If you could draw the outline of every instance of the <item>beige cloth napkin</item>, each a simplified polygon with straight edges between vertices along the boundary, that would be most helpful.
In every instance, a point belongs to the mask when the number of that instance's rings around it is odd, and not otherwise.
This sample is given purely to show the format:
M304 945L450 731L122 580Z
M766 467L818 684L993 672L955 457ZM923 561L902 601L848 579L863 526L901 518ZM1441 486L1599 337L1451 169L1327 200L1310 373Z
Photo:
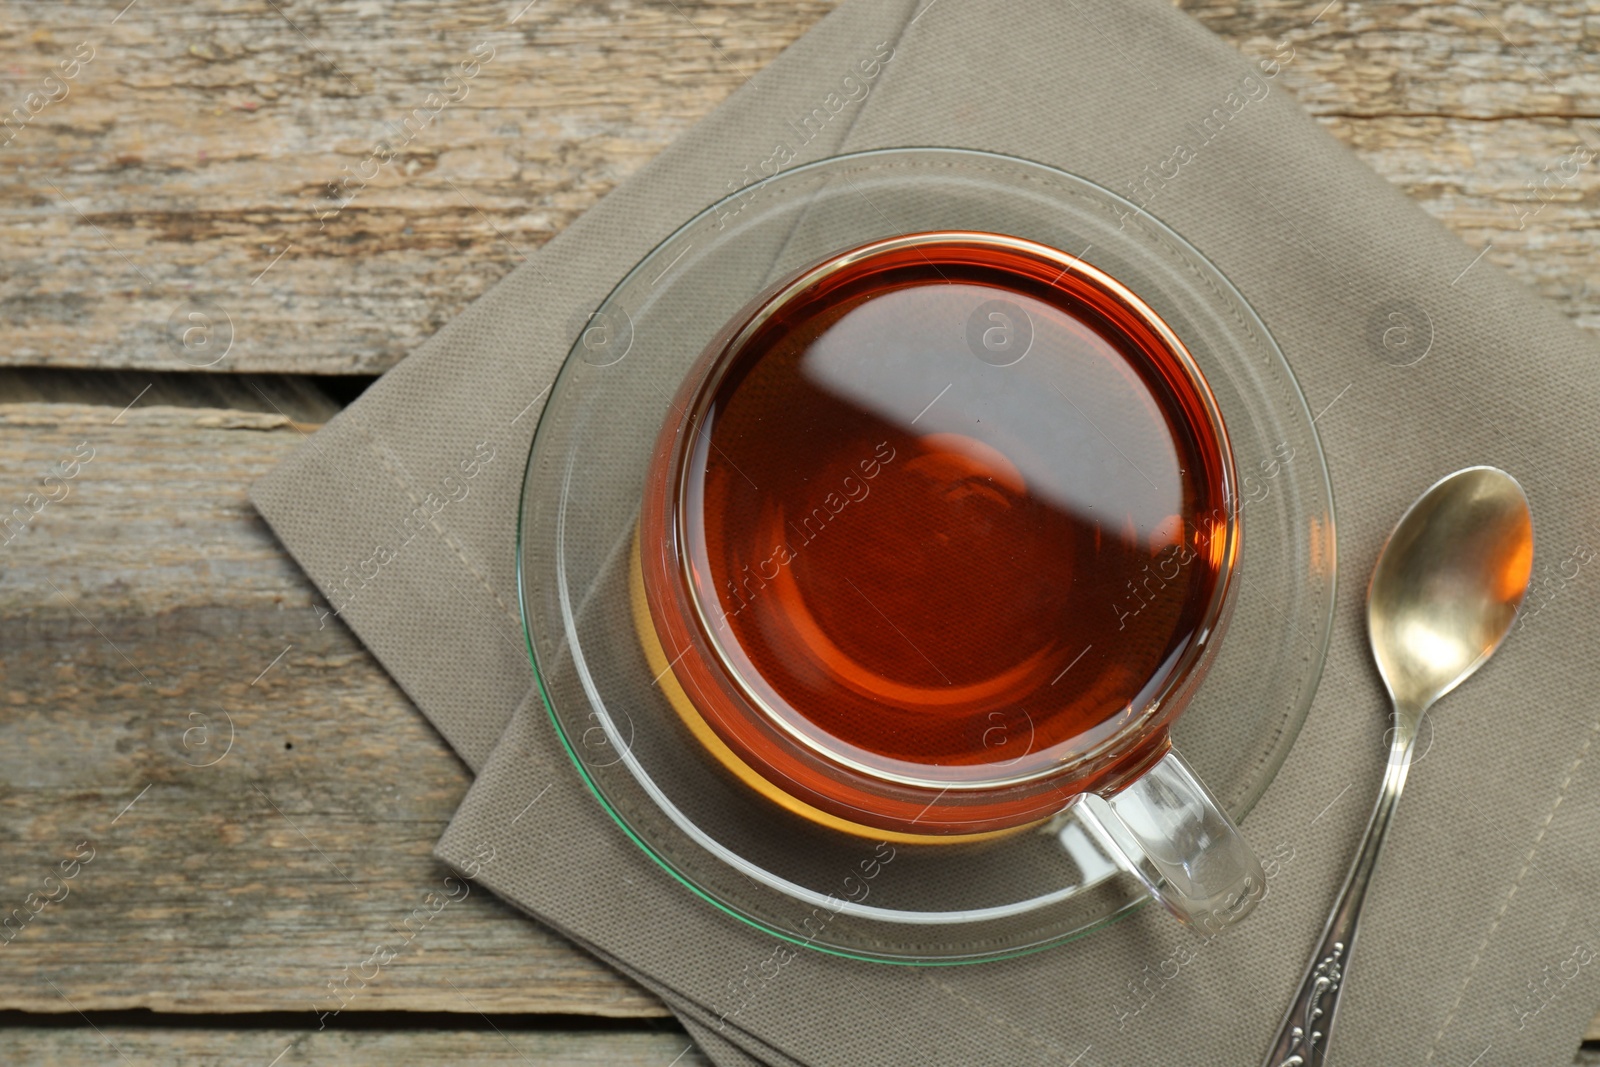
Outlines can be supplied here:
M1568 1064L1600 996L1600 765L1595 550L1600 530L1597 348L1588 338L1445 231L1315 126L1274 76L1295 58L1295 37L1243 58L1162 0L849 0L727 102L430 340L254 489L255 504L343 617L480 776L437 851L461 867L491 849L481 881L661 992L719 1061L824 1064L1236 1064L1256 1062L1270 1038L1345 869L1381 775L1384 693L1366 652L1361 596L1374 556L1396 517L1437 476L1474 462L1501 465L1523 481L1536 513L1535 593L1522 625L1493 662L1435 711L1374 888L1341 1012L1336 1059L1346 1065ZM1189 239L1239 287L1279 340L1317 416L1337 499L1341 589L1324 681L1295 750L1244 828L1261 854L1279 857L1267 900L1237 932L1201 943L1153 908L1091 937L1031 957L963 968L903 969L803 952L732 1014L728 988L770 955L774 941L695 900L639 852L599 809L558 747L533 688L517 615L513 549L522 466L547 387L589 310L656 242L796 140L792 124L819 107L828 112L794 162L883 145L949 145L986 149L1055 164L1132 197ZM888 49L863 98L844 81Z

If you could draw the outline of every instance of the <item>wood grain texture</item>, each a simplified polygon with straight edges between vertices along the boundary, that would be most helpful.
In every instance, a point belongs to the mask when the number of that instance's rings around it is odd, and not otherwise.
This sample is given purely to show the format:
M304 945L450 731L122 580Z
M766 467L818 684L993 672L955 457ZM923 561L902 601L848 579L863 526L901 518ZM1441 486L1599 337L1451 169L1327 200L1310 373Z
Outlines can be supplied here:
M182 368L203 360L167 340L168 318L203 299L231 318L232 350L210 369L346 373L384 370L731 92L832 6L823 0L781 5L610 0L542 3L449 0L380 4L362 0L219 0L205 4L139 4L111 26L116 7L0 3L0 54L5 55L6 97L20 103L83 40L96 50L60 100L44 107L0 153L0 317L9 335L0 362ZM399 153L339 212L350 190L329 194L349 166L356 173L380 141ZM414 112L440 91L462 97L423 123ZM477 65L477 76L459 81L463 62Z
M0 151L0 206L0 320L9 332L0 363L183 369L222 355L207 371L378 372L387 368L736 88L834 5L828 0L776 6L753 0L551 0L516 17L522 2L218 1L201 5L138 4L119 19L83 6L0 3L0 47L10 108L22 103L85 40L96 57ZM1600 327L1600 286L1595 283L1600 162L1532 191L1580 143L1600 151L1600 73L1592 59L1600 25L1600 0L1451 5L1333 2L1320 12L1299 0L1184 0L1182 6L1248 54L1266 54L1282 39L1297 51L1281 82L1356 152L1464 238L1592 329ZM399 126L479 44L495 50L455 102L411 136ZM384 140L405 146L347 206L329 188ZM214 320L210 349L187 351L169 336L197 308Z
M73 1029L21 1028L0 1032L0 1048L10 1053L7 1062L37 1067L124 1067L128 1064L181 1064L185 1067L236 1067L241 1064L278 1067L341 1067L351 1063L382 1064L388 1067L434 1067L445 1062L456 1067L501 1067L507 1065L549 1067L709 1067L710 1061L682 1035L593 1032L461 1031L323 1032L313 1033L279 1030L195 1030L117 1027L102 1028L99 1032L86 1026Z
M1418 4L1283 0L1182 0L1180 6L1248 55L1271 55L1276 42L1289 41L1295 54L1278 79L1330 132L1470 246L1548 299L1586 329L1600 332L1600 66L1594 59L1600 35L1600 0L1557 0L1547 3Z
M143 1007L164 1011L304 1011L308 1026L341 1003L327 987L337 981L350 1011L386 1009L658 1016L660 1003L480 890L466 891L428 854L470 783L468 772L340 622L318 618L311 589L245 499L245 486L300 443L302 431L278 414L170 407L0 404L0 522L0 632L0 918L33 902L38 915L0 931L0 1007L42 1012ZM65 882L61 868L82 841L91 841L94 857ZM362 966L383 946L395 952L388 964Z

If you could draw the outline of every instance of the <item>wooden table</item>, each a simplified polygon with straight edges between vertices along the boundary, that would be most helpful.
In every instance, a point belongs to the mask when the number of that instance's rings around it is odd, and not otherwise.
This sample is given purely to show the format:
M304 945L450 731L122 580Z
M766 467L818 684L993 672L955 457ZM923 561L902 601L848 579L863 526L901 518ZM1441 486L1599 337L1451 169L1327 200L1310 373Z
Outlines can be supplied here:
M14 516L0 539L0 912L36 893L59 896L0 948L0 1062L506 1063L705 1063L655 999L479 891L442 914L324 1030L316 1026L328 983L362 962L447 875L428 853L467 787L469 774L341 623L320 620L311 588L245 501L245 487L377 375L714 106L828 10L826 0L777 5L744 0L499 3L266 0L0 5L4 108L16 107L0 173L0 509ZM1591 329L1600 328L1600 165L1563 165L1581 145L1600 152L1600 0L1514 5L1187 0L1182 6L1244 51L1261 55L1288 39L1296 55L1279 79L1332 132L1452 230ZM391 165L339 211L329 187L485 39L494 47L463 98L413 135Z

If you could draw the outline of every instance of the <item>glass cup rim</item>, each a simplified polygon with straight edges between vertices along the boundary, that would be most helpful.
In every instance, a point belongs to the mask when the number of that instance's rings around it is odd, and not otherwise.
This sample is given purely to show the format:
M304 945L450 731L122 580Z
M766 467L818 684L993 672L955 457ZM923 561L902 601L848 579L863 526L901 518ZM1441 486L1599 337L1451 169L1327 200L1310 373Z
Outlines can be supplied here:
M1113 756L1128 737L1144 733L1170 700L1194 680L1193 675L1224 630L1241 541L1236 472L1232 447L1213 390L1185 344L1151 306L1115 278L1069 253L1041 243L1010 235L972 230L930 230L884 238L835 253L776 287L730 337L713 340L717 352L692 388L693 402L678 415L678 442L670 467L668 518L678 563L675 576L692 613L695 632L703 639L719 671L760 718L808 754L857 776L893 786L966 793L991 792L1065 776ZM1186 384L1199 399L1218 452L1223 511L1223 565L1198 629L1187 638L1182 654L1165 666L1165 680L1140 711L1103 739L1066 759L1013 775L962 780L915 776L872 766L833 749L796 727L749 684L720 641L688 571L690 556L682 539L689 508L689 479L683 475L694 450L686 447L736 354L769 321L799 295L842 270L873 257L934 244L959 244L1004 250L1043 260L1071 273L1134 316L1155 334L1184 375Z

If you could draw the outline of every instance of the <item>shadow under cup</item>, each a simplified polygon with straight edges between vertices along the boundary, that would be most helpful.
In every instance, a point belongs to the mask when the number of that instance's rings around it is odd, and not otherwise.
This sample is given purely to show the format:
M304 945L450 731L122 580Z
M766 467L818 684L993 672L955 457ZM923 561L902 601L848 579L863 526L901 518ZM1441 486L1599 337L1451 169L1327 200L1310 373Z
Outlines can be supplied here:
M874 838L917 842L968 841L1040 822L1087 794L1112 797L1170 758L1167 730L1201 679L1225 628L1239 540L1234 470L1225 429L1208 386L1180 341L1152 310L1115 280L1057 249L994 233L944 232L895 237L840 254L765 291L719 333L681 385L651 459L640 516L634 621L658 679L696 738L726 769L775 802L829 827Z

